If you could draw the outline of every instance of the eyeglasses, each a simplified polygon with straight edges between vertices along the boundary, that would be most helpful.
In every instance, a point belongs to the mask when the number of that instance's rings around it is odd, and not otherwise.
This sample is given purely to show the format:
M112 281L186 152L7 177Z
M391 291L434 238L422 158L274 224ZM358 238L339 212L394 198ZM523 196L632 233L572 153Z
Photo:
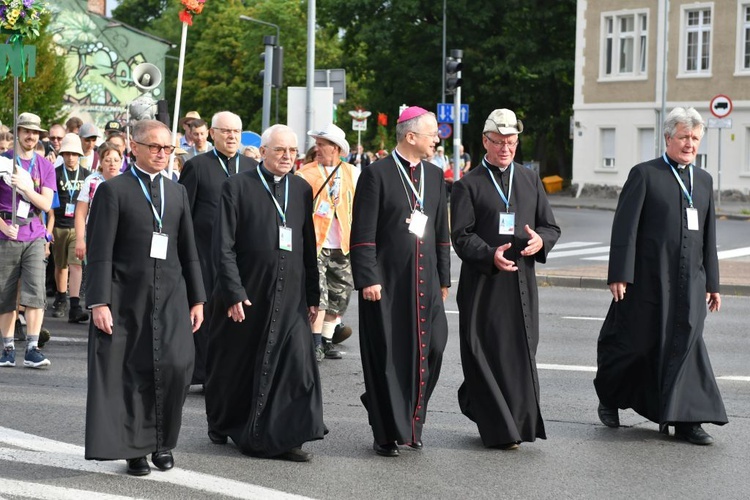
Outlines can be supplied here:
M175 150L175 146L168 145L162 146L154 144L147 144L136 141L133 141L137 144L142 145L147 147L150 153L154 154L158 154L162 149L165 154L170 155Z
M498 141L494 140L487 135L483 136L490 142L495 145L500 147L502 149L503 147L507 147L508 149L512 149L517 146L518 142L517 140L515 141Z
M232 129L224 128L212 127L213 129L214 130L222 134L227 136L232 135L240 135L242 130L238 129Z
M281 156L288 152L289 156L295 156L299 153L299 149L295 147L286 148L280 147L273 147L275 148L270 148L274 153Z
M411 132L416 135L420 135L430 137L436 138L435 137L439 138L439 134L438 131L436 131L432 133L427 133Z
M60 141L64 138L63 137L53 136L49 136L49 140L52 141Z

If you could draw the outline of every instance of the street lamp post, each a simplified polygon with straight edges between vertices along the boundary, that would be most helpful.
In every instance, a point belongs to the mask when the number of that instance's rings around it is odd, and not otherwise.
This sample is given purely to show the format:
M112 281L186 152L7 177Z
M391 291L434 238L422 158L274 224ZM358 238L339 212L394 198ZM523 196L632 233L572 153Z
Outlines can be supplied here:
M276 28L276 45L279 46L281 45L280 40L280 29L278 25L268 22L260 20L244 15L239 15L240 19L245 21L252 22ZM275 123L279 122L279 89L277 86L276 91L275 116Z

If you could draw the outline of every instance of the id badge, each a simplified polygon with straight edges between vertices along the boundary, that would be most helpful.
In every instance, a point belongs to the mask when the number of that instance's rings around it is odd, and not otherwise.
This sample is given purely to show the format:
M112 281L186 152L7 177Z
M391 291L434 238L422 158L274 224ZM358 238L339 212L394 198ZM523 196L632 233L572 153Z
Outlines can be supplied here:
M416 235L417 237L422 238L426 227L428 216L417 210L414 210L411 215L408 229L412 233Z
M328 217L330 212L330 204L326 201L322 200L319 204L317 209L315 213L315 215L322 217Z
M688 230L695 230L695 231L699 230L698 213L697 209L689 207L686 208Z
M279 228L279 248L282 250L292 252L292 228L281 226Z
M513 235L515 227L515 213L503 212L499 212L499 234L508 235Z
M25 219L29 217L31 207L30 203L24 200L19 200L19 201L16 213L17 217L20 218Z
M167 256L168 242L168 235L161 233L154 232L153 235L151 245L150 257L155 259L166 260Z
M75 205L72 203L66 203L64 215L66 216L64 217L74 217L75 213Z

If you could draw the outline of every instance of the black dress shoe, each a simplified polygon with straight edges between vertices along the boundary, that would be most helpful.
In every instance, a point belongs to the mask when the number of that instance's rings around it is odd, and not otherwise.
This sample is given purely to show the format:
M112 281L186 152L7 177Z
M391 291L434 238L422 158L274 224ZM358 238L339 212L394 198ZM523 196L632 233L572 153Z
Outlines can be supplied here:
M601 422L606 426L612 428L616 428L620 426L619 415L619 410L616 408L609 408L599 403L598 410L598 415Z
M159 452L152 453L151 458L153 464L159 469L163 471L169 470L174 467L174 460L171 451L163 451Z
M295 462L307 462L311 460L314 454L305 451L298 447L297 448L293 448L273 458Z
M417 440L409 444L408 446L414 449L420 450L423 448L423 444L421 440Z
M702 428L700 424L677 424L675 427L675 438L686 440L692 444L701 445L711 445L715 440L706 432Z
M395 457L399 456L399 450L397 444L394 442L388 443L381 445L376 442L373 443L373 448L378 455L388 457Z
M127 469L127 474L135 476L142 476L150 474L151 470L146 457L139 457L141 458L129 459L127 461L128 466Z
M208 436L212 443L215 444L226 444L227 442L227 436L212 430L208 430Z

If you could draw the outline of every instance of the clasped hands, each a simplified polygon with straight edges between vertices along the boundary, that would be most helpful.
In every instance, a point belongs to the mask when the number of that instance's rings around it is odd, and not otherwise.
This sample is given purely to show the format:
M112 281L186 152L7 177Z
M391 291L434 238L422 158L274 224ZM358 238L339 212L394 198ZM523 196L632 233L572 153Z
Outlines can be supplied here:
M518 268L515 264L515 262L505 258L503 253L513 245L511 243L507 243L495 249L494 262L495 267L501 271L514 272L518 270ZM519 253L525 257L532 256L539 252L543 246L543 239L533 230L532 230L527 223L523 228L530 237L526 247Z

